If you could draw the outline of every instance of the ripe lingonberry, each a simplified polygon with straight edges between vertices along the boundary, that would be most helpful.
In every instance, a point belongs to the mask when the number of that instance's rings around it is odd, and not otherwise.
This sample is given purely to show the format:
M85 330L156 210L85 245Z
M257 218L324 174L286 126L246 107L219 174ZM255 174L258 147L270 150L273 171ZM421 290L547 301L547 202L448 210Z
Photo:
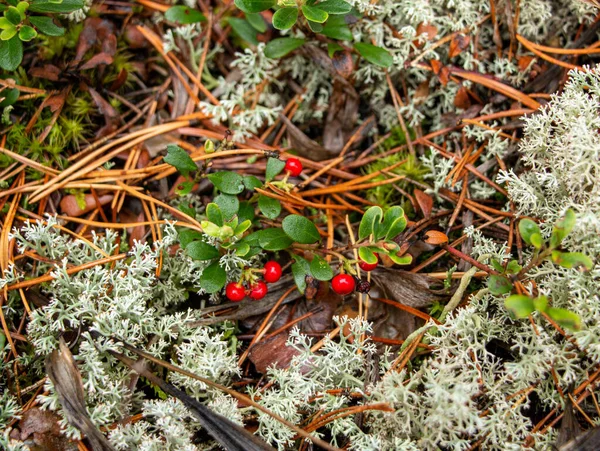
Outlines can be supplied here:
M263 274L264 280L268 283L274 283L278 281L281 277L282 273L282 269L280 264L275 261L268 261L264 266L264 276Z
M298 177L301 173L303 169L303 166L300 160L296 158L288 158L286 161L285 165L284 170L292 176L294 177Z
M333 289L337 294L342 295L347 295L351 293L355 290L355 286L356 284L354 279L351 275L345 274L337 274L332 280L331 284Z
M245 291L244 287L240 284L235 282L231 282L227 284L225 292L228 299L233 302L238 302L242 301L245 297Z
M249 295L252 299L257 300L259 300L265 297L268 291L268 288L266 284L262 281L257 281L251 288L250 294Z
M374 263L368 263L362 260L359 261L359 267L364 271L368 272L373 270L376 268L377 268L379 261L379 257L378 260Z

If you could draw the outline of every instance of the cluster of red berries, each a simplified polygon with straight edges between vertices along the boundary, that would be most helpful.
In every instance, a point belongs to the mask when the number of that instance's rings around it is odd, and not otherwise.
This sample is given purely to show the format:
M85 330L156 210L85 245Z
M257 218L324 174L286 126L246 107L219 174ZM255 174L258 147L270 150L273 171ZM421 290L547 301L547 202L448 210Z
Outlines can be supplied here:
M281 266L276 261L268 261L265 265L262 271L264 281L260 280L253 284L249 289L245 289L241 283L231 282L226 286L225 291L226 297L233 302L241 302L247 295L254 300L259 300L265 297L268 292L268 288L265 282L272 283L276 282L281 278L282 272Z
M334 292L340 295L347 295L355 291L364 292L368 292L370 288L370 284L366 281L358 279L348 274L341 273L335 276L331 281L331 285ZM369 272L375 269L379 263L379 256L377 262L371 264L361 260L359 262L359 267L364 271Z

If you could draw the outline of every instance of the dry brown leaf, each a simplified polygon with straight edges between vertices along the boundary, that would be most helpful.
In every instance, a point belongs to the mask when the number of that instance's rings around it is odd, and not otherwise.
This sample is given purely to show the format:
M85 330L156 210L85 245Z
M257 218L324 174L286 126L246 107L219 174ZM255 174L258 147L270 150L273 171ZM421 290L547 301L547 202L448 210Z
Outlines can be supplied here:
M454 105L458 108L466 110L471 106L471 101L467 89L461 85L457 91L454 101Z
M433 198L419 189L414 189L414 196L423 214L424 218L430 218L433 206Z
M443 244L448 242L448 237L443 232L432 230L430 230L425 233L425 237L426 237L424 241L428 244L435 245Z
M85 208L81 209L78 203L75 195L70 194L63 197L60 203L60 208L63 213L69 216L77 217L83 215L96 208L97 206L96 200L92 194L84 194ZM97 196L101 207L111 202L114 196L113 194L105 194Z
M453 58L458 55L467 48L470 42L470 37L457 32L453 37L450 43L448 58Z

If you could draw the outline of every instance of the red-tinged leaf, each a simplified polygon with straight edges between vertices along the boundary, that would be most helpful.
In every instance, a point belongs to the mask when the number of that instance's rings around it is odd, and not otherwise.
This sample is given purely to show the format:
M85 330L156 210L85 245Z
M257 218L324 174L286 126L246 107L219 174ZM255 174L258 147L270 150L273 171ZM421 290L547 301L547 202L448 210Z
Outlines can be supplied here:
M454 105L458 108L467 110L471 105L471 100L468 93L467 89L461 85L458 90L455 96Z
M459 34L454 35L450 43L449 52L449 58L453 58L458 55L467 48L470 42L470 37L459 33Z
M52 81L59 81L60 73L61 75L61 70L57 67L51 64L47 64L43 66L31 68L28 74L35 78L40 78Z
M448 241L448 237L443 232L432 230L425 232L425 242L432 245L437 245L441 244L449 242Z
M335 69L343 78L347 79L353 75L354 69L352 55L348 50L335 52L332 58L332 62Z
M77 200L75 195L70 194L63 198L60 203L60 210L65 214L69 216L77 217L97 208L98 205L95 198L92 194L85 194L83 198L86 206L82 209ZM113 200L113 194L105 194L97 196L100 206L104 206Z
M433 206L433 198L419 189L414 189L414 196L423 214L424 218L430 218Z
M95 68L102 64L109 65L113 63L113 57L106 53L102 52L102 53L97 54L92 57L85 63L80 67L80 70L86 70Z
M443 66L443 65L439 60L433 59L431 61L430 59L430 64L433 70L434 74L439 75L440 72Z

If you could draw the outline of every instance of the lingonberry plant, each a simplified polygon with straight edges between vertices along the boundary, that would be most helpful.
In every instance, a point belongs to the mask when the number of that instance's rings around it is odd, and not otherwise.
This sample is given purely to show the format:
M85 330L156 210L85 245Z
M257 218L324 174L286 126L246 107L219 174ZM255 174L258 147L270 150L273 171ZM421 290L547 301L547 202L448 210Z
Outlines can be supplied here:
M406 229L407 221L403 209L395 206L384 211L376 206L366 210L359 223L356 242L334 248L324 248L321 243L321 234L315 223L308 218L294 214L288 215L279 220L282 210L281 204L268 188L290 192L295 186L287 180L291 177L297 177L302 171L302 163L296 158L290 157L283 161L276 156L266 154L267 160L264 182L255 176L244 176L232 171L211 172L210 160L205 159L199 167L186 151L175 145L169 145L164 161L175 167L184 178L177 190L179 195L187 195L201 179L210 180L216 190L214 201L208 204L200 221L202 231L181 227L178 232L181 246L192 259L207 263L199 282L206 293L219 293L225 286L225 297L231 301L240 302L248 296L254 300L260 300L268 294L268 283L275 283L281 278L283 270L278 260L284 251L290 256L292 275L299 291L303 294L310 280L325 282L331 281L332 289L340 295L348 295L355 291L365 292L369 291L369 283L360 279L357 266L363 271L371 271L377 267L380 255L384 255L395 264L410 264L412 256L403 254L394 239ZM226 139L216 146L208 140L204 150L209 154L228 145ZM182 203L180 210L195 218L197 212ZM262 267L257 267L266 255L270 258Z
M45 14L65 14L80 10L84 5L83 0L33 0L29 1L5 0L0 3L0 11L3 15L0 19L0 68L12 72L20 65L23 58L23 42L28 42L37 37L39 33L49 36L61 36L65 33L65 29L55 24L53 17ZM33 15L29 13L35 13L40 15Z

